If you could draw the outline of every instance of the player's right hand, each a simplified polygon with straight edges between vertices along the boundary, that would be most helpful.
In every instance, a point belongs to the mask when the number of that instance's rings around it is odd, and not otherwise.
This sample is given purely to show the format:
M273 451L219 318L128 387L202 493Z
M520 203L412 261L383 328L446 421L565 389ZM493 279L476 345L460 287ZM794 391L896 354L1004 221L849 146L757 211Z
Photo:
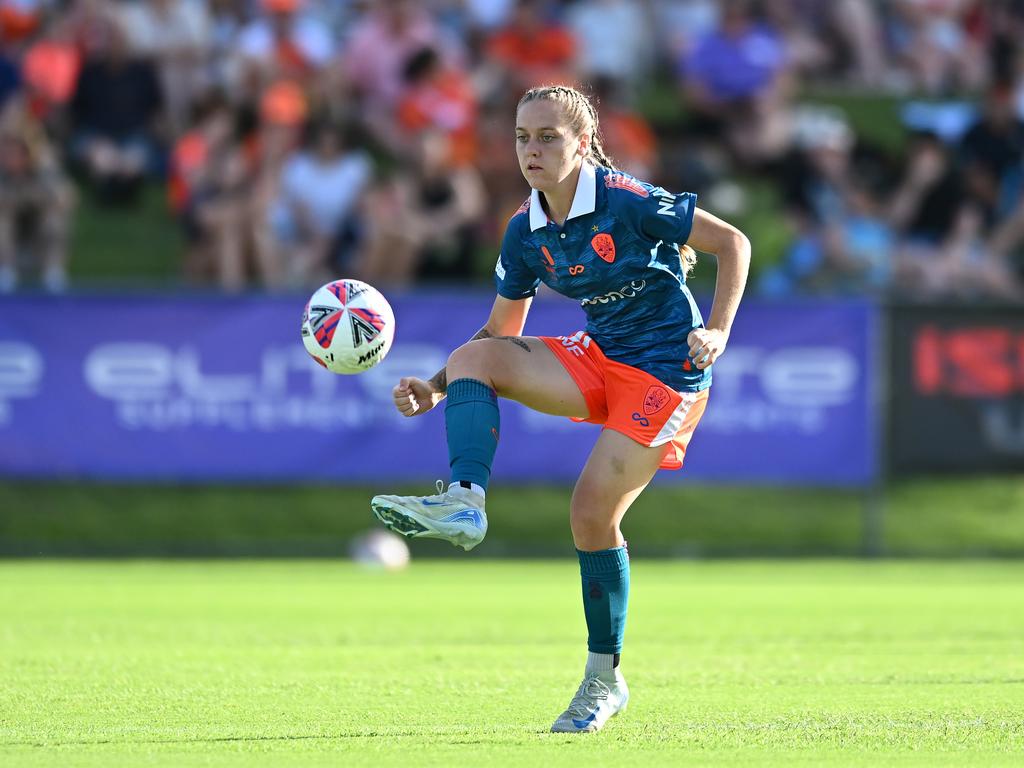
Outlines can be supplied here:
M420 415L432 409L444 397L443 393L437 391L430 382L414 377L403 377L397 386L393 387L393 396L396 407L401 414L407 417Z

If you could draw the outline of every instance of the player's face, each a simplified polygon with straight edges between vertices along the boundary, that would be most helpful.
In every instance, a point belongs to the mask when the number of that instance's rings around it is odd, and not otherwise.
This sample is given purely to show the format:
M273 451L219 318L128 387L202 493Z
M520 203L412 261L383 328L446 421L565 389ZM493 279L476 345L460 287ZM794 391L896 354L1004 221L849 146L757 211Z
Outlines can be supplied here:
M576 134L566 120L563 108L556 102L546 99L539 99L525 103L517 112L516 137L517 155L521 170L531 187L541 191L552 191L577 168L586 154L586 138Z

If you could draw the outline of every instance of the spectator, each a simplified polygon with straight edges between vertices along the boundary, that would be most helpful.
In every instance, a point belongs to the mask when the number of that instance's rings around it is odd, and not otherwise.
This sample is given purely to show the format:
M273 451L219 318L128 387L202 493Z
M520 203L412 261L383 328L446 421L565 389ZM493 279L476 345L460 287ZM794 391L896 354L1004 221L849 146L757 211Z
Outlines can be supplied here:
M768 270L761 278L761 292L773 295L786 295L799 292L839 293L879 293L887 288L891 270L889 255L893 245L893 235L884 217L877 196L871 193L869 180L862 170L866 161L854 162L854 135L843 118L829 111L809 110L799 114L796 123L796 147L784 165L782 175L791 225L796 235L779 267Z
M644 7L636 0L583 0L572 4L567 15L567 23L574 40L573 46L577 53L575 67L579 75L590 81L598 77L635 84L653 63L654 48L649 44L653 36Z
M447 135L442 132L425 132L419 136L419 150L415 167L376 189L367 201L370 235L360 273L368 281L394 286L405 285L417 278L430 279L466 280L472 276L480 222L486 207L484 190L478 172L471 166L453 166L447 159L450 153Z
M964 265L972 244L980 233L980 218L968 203L963 175L955 163L952 153L938 138L930 134L921 134L913 138L902 179L888 207L888 218L903 236L895 260L894 287L897 293L918 298L934 298L952 295L963 287Z
M371 160L353 143L354 131L331 123L314 121L307 128L303 146L287 158L280 175L278 195L268 212L272 246L280 256L273 261L283 264L288 283L297 286L307 286L326 278L329 268L340 268L350 259L356 223L354 217L372 172Z
M722 135L738 160L750 166L780 155L788 138L785 107L786 93L786 57L782 42L774 30L755 21L751 13L748 0L726 0L720 27L700 38L681 66L686 99L695 116L691 127L698 135L715 138Z
M22 61L22 71L27 99L33 114L44 122L52 134L67 137L67 109L75 90L82 65L82 55L73 38L73 28L60 17L54 17L46 25L44 32L27 48Z
M511 22L498 30L490 39L487 46L487 59L500 69L503 82L515 92L521 92L540 83L573 81L572 65L576 52L574 39L568 30L559 23L545 17L542 0L518 0Z
M20 262L25 261L41 271L42 283L47 292L61 292L67 286L68 234L74 199L72 189L57 166L52 149L47 145L41 127L25 115L14 115L15 110L8 110L0 127L0 293L8 293L16 287Z
M393 120L393 112L403 90L403 69L413 54L426 48L445 52L446 63L457 65L461 59L460 46L452 41L446 41L428 13L411 0L380 0L353 29L342 62L344 73L364 108L364 113L374 128Z
M979 90L987 75L988 58L984 55L983 25L969 24L970 18L981 9L973 0L895 0L890 21L890 36L894 43L899 60L908 70L916 85L931 93L954 89Z
M143 0L122 8L122 25L134 54L151 60L157 68L165 101L166 114L173 132L180 133L187 122L189 106L204 84L202 80L206 61L211 49L211 20L205 3L200 0Z
M21 77L16 57L5 49L4 45L0 44L0 111L4 106L10 97L17 93L21 86Z
M28 39L38 30L42 23L43 7L41 0L0 0L0 42L12 42L19 43Z
M989 90L983 115L964 135L960 149L961 160L968 194L979 206L988 225L993 225L1016 207L1024 192L1024 123L1014 114L1011 90L1009 84L995 84Z
M248 255L254 251L251 242L251 204L248 192L255 173L255 156L247 142L248 134L243 119L245 112L236 113L221 93L212 92L196 103L192 128L177 141L171 155L169 200L184 228L189 248L185 265L186 275L195 280L213 274L222 289L229 292L241 290L246 284ZM276 285L277 275L260 268L260 276L265 284Z
M404 133L403 142L417 147L419 134L427 130L439 130L447 134L451 155L449 162L460 166L471 164L477 157L477 109L476 96L469 78L455 67L445 64L437 52L429 47L415 53L406 64L404 72L406 87L397 108L397 124Z
M110 202L134 200L146 175L155 173L159 168L159 138L163 101L156 71L149 62L132 57L125 37L119 26L111 20L107 25L107 45L100 47L100 53L86 60L77 84L71 106L75 134L73 152L97 187L103 200Z
M328 65L335 52L335 46L328 27L311 13L307 13L305 0L260 0L262 14L243 28L238 36L237 47L249 76L258 84L284 78L307 84Z

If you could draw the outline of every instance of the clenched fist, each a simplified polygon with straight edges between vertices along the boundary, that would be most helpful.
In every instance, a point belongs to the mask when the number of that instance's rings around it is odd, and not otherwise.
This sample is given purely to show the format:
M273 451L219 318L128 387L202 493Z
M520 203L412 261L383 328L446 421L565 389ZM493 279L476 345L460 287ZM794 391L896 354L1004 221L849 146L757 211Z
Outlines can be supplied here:
M393 397L396 407L404 416L409 417L425 413L431 409L444 398L444 393L438 391L430 382L414 377L403 377L397 386L393 387Z
M688 334L689 353L699 371L707 368L719 358L724 351L728 340L728 334L722 330L702 328L696 328Z

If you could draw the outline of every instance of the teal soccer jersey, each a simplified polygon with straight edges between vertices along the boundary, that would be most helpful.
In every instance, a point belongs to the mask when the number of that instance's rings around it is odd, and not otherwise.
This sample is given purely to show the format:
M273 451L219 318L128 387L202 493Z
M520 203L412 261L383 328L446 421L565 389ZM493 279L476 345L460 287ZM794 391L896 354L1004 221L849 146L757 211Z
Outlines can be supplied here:
M678 247L686 243L690 233L697 197L691 193L673 194L628 175L583 163L571 210L561 229L546 217L536 190L508 223L495 271L497 291L503 297L515 300L534 296L540 281L559 293L579 301L587 316L587 331L608 358L648 372L678 391L700 391L711 385L711 370L698 370L689 356L688 333L704 323L685 281Z

